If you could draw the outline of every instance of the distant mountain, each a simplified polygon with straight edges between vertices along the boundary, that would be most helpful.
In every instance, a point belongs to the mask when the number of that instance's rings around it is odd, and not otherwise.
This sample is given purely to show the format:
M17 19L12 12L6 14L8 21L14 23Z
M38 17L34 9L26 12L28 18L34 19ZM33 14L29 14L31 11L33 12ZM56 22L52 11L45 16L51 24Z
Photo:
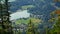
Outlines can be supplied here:
M15 10L21 9L21 6L24 6L24 5L35 5L38 9L46 11L46 9L48 10L53 10L54 9L54 6L50 4L54 4L59 7L60 5L59 6L60 2L54 2L53 0L16 0L13 2L10 3L11 4L11 7L10 8L11 11L15 11ZM47 8L45 9L45 8ZM51 8L53 8L51 9Z
M21 9L21 6L27 5L31 5L33 3L32 0L17 0L14 2L9 3L11 4L10 10L14 12L19 9Z
M57 3L52 0L16 0L16 1L9 3L11 4L10 11L15 12L20 9L23 9L20 7L27 5L34 5L36 7L32 8L28 8L29 11L27 12L37 15L44 15L45 20L47 23L47 20L51 17L49 16L52 11L56 10L56 7L53 6L55 6L59 7L60 6L59 3Z

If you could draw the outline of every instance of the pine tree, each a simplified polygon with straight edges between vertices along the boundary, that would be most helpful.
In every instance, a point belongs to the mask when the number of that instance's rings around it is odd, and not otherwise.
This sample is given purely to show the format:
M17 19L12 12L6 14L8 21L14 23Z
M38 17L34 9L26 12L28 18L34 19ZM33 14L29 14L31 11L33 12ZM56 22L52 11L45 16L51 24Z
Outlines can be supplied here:
M31 19L29 23L28 22L28 27L26 33L27 34L35 34L33 25L31 21Z
M2 10L0 12L2 13L0 14L1 16L0 19L1 17L1 22L2 30L1 34L12 34L12 30L11 23L9 19L10 15L8 11L9 7L8 6L8 0L5 0L3 4L1 2L0 5L1 3L0 7L1 6L0 10Z
M58 10L56 11L57 17L55 20L56 20L54 25L53 26L52 30L50 30L50 33L53 34L60 34L60 10Z
M60 34L60 14L58 17L58 21L57 19L55 26L54 24L54 29L55 29L54 33Z

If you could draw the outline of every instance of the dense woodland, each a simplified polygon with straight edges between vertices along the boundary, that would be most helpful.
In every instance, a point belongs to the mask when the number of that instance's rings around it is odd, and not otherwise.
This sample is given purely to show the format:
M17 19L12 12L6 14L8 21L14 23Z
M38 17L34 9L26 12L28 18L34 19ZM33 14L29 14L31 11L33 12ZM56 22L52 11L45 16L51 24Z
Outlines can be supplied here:
M40 27L42 22L43 23L43 20L40 17L36 17L36 16L35 17L31 15L29 18L22 18L22 19L19 19L19 20L17 19L17 21L14 22L9 20L9 17L10 17L10 13L8 12L9 11L9 8L10 6L8 5L8 0L5 0L6 1L0 0L0 34L60 34L60 10L59 9L57 9L53 11L50 13L50 17L52 17L48 20L48 22L50 24L53 23L52 26L50 28L46 25L44 27ZM44 30L41 32L42 29L41 28L44 28ZM4 2L2 3L2 2ZM2 2L1 2L2 1ZM19 23L20 23L20 24Z

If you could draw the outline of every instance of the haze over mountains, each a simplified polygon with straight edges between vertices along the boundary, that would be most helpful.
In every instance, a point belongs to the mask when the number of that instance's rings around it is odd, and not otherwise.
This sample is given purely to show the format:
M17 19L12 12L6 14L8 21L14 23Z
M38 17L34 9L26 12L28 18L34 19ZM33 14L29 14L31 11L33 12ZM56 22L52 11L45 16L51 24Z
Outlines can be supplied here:
M19 10L16 12L11 14L10 17L11 15L10 20L15 20L21 18L28 18L30 15L31 14L26 12L29 10Z

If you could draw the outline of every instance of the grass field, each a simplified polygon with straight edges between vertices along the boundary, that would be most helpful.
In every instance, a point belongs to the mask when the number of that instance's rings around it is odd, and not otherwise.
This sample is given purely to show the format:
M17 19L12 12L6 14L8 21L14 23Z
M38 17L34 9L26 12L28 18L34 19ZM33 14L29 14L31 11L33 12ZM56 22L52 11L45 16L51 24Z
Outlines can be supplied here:
M30 19L31 19L31 21L32 23L37 24L41 22L42 20L34 18L31 18L27 18L29 19L24 20L26 19L20 19L15 22L17 24L22 24L20 23L28 24L30 21Z

